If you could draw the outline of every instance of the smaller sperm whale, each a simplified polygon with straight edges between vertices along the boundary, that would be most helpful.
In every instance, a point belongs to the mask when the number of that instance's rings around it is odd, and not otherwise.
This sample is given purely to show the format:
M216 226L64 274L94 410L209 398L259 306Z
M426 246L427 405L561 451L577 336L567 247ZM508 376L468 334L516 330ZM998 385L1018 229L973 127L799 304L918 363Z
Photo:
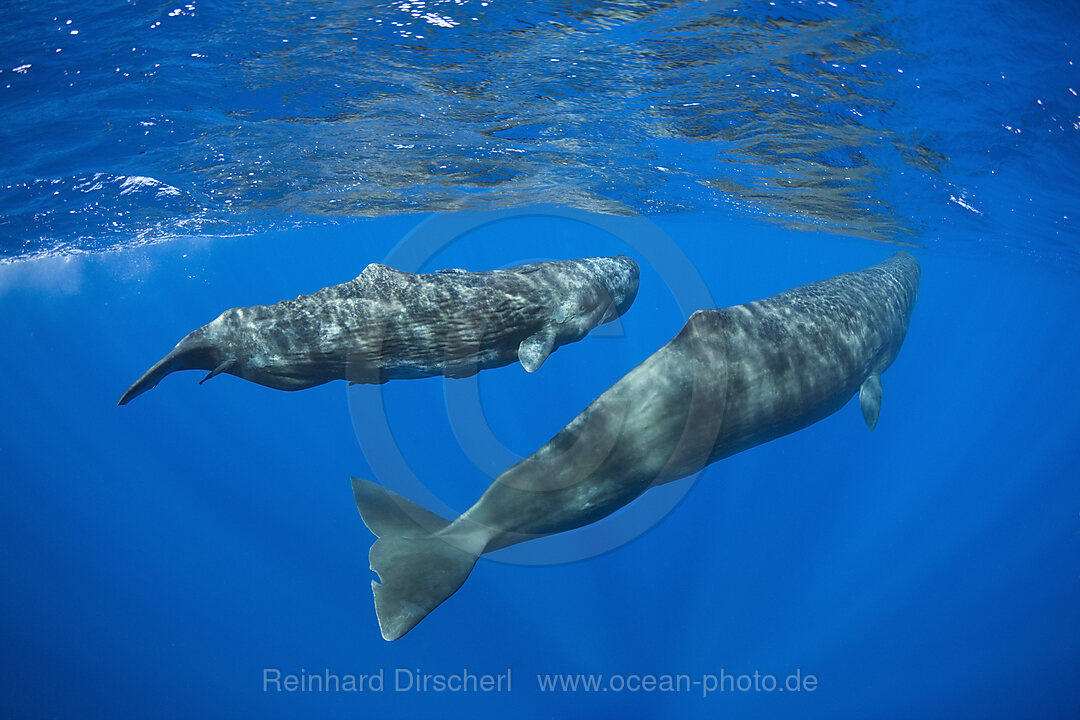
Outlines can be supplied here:
M378 538L369 551L369 564L381 581L371 583L382 637L393 641L407 632L462 585L480 554L597 522L654 487L690 475L713 462L804 428L836 412L857 393L864 420L872 431L877 423L882 395L881 375L898 356L918 293L921 268L913 256L902 251L876 266L796 288L769 298L730 308L701 310L693 314L676 337L614 384L540 449L501 474L470 509L451 522L372 482L353 478L354 498L364 523Z
M123 405L155 386L166 375L181 370L197 369L209 371L200 383L224 372L274 389L301 390L335 380L379 384L392 379L436 376L464 377L519 361L528 372L536 371L555 348L583 339L594 327L619 317L630 307L638 291L639 268L631 258L620 256L540 262L502 270L476 272L445 270L423 275L402 272L380 264L369 264L356 279L273 305L233 308L186 336L124 393L117 404Z

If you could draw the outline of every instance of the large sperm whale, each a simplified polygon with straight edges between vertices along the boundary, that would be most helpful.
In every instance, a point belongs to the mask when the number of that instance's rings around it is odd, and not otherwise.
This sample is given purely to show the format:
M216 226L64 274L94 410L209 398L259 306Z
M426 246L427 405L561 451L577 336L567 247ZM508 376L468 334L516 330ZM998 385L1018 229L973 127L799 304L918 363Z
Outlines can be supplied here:
M480 272L446 270L428 274L408 274L380 264L371 264L354 280L272 305L229 309L208 324L190 333L125 392L117 404L122 405L155 386L164 376L179 370L196 369L210 371L202 382L223 372L270 387L285 390L305 389L337 379L377 384L391 379L435 376L466 377L483 370L519 361L528 372L536 371L555 348L581 339L597 325L613 320L629 308L638 292L639 268L632 259L621 256L541 262L503 270Z
M806 427L839 410L857 391L864 421L872 431L877 422L882 396L881 375L897 358L917 296L921 268L911 255L902 251L877 266L793 289L769 298L734 307L696 311L676 337L607 390L542 448L501 474L470 509L451 522L368 480L352 479L355 502L366 525L378 538L369 551L370 565L382 582L371 582L382 636L390 641L402 636L461 586L481 554L532 539L581 527L603 518L655 486L692 474L710 463Z

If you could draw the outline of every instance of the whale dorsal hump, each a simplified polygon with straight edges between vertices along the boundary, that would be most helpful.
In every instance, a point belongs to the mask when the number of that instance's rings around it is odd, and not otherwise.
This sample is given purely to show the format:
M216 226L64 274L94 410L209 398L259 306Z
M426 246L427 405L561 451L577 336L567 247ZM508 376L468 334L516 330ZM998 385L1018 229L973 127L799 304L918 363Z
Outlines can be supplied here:
M409 279L416 277L410 273L404 272L379 263L370 263L354 281L365 287L376 289L387 289L401 287L408 284Z
M408 274L380 263L369 263L362 272L361 276L367 277L392 276L399 276Z

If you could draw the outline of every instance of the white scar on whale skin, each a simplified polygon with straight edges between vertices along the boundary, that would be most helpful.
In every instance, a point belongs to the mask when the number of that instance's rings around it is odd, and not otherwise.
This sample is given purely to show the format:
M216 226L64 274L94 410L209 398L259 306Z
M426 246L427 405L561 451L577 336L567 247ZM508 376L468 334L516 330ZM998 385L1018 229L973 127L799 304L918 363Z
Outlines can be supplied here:
M676 337L607 390L542 448L501 474L470 509L451 522L374 483L353 478L354 497L364 523L378 538L369 552L370 565L382 582L371 582L382 637L392 641L403 635L460 587L480 555L521 542L578 528L603 518L655 486L692 474L710 463L806 427L839 410L858 392L863 418L872 431L877 423L882 395L881 375L898 356L917 297L921 270L916 259L903 250L884 262L865 270L802 286L772 297L736 307L696 311Z
M122 394L120 406L155 386L165 376L178 370L197 369L209 371L202 382L224 372L279 390L300 390L338 379L361 383L381 383L391 379L435 376L464 377L519 361L528 372L536 371L555 348L583 339L594 327L619 317L629 308L637 294L639 270L634 260L621 256L541 262L503 270L477 272L446 270L428 274L411 274L373 263L352 281L272 305L234 308L189 335Z

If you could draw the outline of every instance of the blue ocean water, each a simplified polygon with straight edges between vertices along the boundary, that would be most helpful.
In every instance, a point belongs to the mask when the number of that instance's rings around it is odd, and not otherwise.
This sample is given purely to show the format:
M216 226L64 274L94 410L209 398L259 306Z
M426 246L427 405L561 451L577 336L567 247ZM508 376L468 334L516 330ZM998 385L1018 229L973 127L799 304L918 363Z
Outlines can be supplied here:
M0 336L4 337L0 501L0 713L5 717L442 717L450 715L803 718L1080 717L1080 488L1076 481L1080 394L1072 378L1080 353L1074 313L1080 302L1078 14L1052 3L704 2L412 2L290 4L198 1L85 7L17 2L8 9L0 58ZM674 335L696 306L730 306L881 261L900 244L922 262L921 294L903 350L885 376L881 422L868 433L856 403L807 429L715 464L666 494L654 490L611 518L534 553L481 561L462 589L400 641L380 638L371 597L367 531L356 513L348 478L366 477L461 513L507 465L539 447L598 395ZM196 373L175 374L125 408L114 407L124 389L183 335L230 307L274 302L347 280L376 260L415 270L501 268L536 260L622 253L641 263L641 292L625 317L558 351L533 375L511 365L460 382L438 378L348 389L340 381L298 393L280 393L224 375L198 387ZM419 675L510 675L509 691L417 690ZM277 689L274 676L369 676L362 692ZM554 674L596 676L597 690L540 687ZM759 678L798 674L800 690L768 691ZM636 688L644 676L687 678L674 690Z

